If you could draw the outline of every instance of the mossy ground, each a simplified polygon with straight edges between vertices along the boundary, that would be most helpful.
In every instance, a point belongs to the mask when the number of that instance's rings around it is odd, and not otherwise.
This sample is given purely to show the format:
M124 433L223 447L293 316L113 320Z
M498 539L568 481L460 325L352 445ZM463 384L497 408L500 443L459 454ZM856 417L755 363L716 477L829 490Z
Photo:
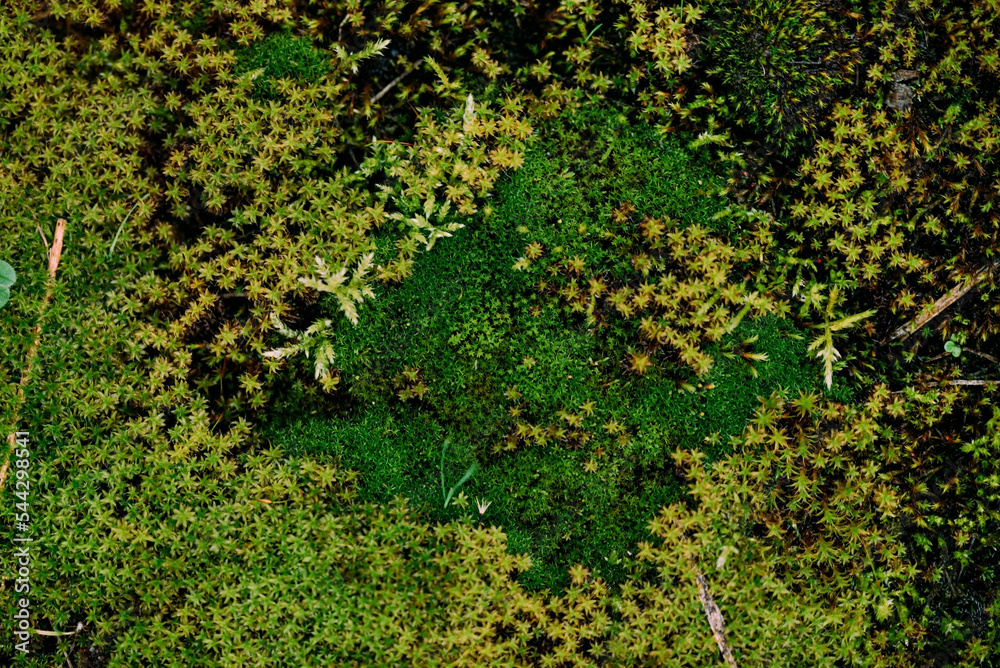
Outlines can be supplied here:
M19 273L0 318L0 421L29 440L6 443L8 538L31 533L29 655L4 644L0 655L29 668L71 665L625 665L651 658L700 666L719 660L691 572L697 567L722 610L735 660L742 665L1000 665L996 556L1000 524L1000 457L997 160L998 22L995 0L691 2L653 8L644 3L480 3L162 2L8 1L0 15L0 253ZM300 286L317 253L334 268L375 251L377 265L334 302ZM427 255L417 230L445 200L457 211L483 210ZM822 392L814 342L825 332L835 404L796 392ZM640 572L625 558L647 531L656 572ZM66 221L58 272L50 277L55 221ZM766 429L732 441L760 396L766 396L753 420ZM367 287L358 327L346 323L352 293ZM450 507L441 495L468 471L476 471ZM23 636L24 615L9 615L5 638ZM932 312L935 316L907 338L892 334ZM636 119L693 133L662 136ZM274 331L273 316L314 337ZM336 320L336 362L322 326ZM604 589L633 570L638 587ZM612 107L555 117L582 104ZM960 285L966 296L938 308ZM479 520L505 531L469 530ZM710 152L688 150L697 135ZM535 557L504 559L505 548Z
M589 111L543 128L523 167L500 184L494 204L423 257L412 277L381 293L363 308L357 327L341 319L333 338L343 383L337 408L306 416L284 407L273 415L268 436L294 453L331 457L360 472L364 498L379 502L403 495L435 521L467 515L504 528L510 550L531 553L535 566L519 578L527 588L560 590L568 584L567 568L580 562L614 584L641 573L629 556L648 535L646 525L659 508L682 498L683 490L669 455L678 447L703 449L712 459L727 452L729 437L740 433L760 397L780 386L796 391L818 391L819 374L806 355L806 336L787 321L772 317L746 322L710 349L716 365L702 378L668 366L639 377L622 364L625 348L639 336L632 327L587 328L577 317L547 303L526 273L512 268L529 238L542 238L547 246L576 246L592 265L625 275L634 268L616 256L614 239L600 233L618 202L631 201L641 213L714 226L721 233L738 233L711 219L721 208L721 177L704 158L687 151L683 138L663 138L615 113ZM452 439L443 464L447 488L455 484L474 461L481 468L461 489L470 501L465 507L442 507L441 444ZM512 445L518 420L555 435L543 445ZM421 386L427 389L403 401L401 392ZM559 414L579 417L579 425L565 425ZM475 500L491 503L481 519ZM766 354L766 360L747 360L746 352ZM326 304L332 318L337 306Z

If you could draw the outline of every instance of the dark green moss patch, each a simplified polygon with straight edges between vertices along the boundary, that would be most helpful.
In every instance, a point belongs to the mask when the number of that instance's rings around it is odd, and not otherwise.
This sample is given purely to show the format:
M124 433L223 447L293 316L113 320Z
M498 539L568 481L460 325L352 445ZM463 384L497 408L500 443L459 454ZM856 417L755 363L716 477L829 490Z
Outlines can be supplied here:
M307 38L297 37L286 32L273 34L247 47L236 50L237 62L233 73L242 74L260 69L264 70L254 80L253 94L257 99L264 100L277 99L278 93L274 82L278 79L289 79L307 82L316 82L329 71L329 57Z

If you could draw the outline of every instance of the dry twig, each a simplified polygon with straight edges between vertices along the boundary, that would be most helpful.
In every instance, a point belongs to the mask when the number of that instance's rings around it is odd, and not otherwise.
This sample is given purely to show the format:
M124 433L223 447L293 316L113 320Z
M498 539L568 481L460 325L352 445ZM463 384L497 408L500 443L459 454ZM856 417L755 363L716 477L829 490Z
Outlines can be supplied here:
M697 564L693 556L689 558L691 566L695 573L695 577L699 590L699 598L713 633L714 638L726 663L731 668L737 668L737 664L726 639L724 620L720 609L713 599L709 590L707 581Z
M973 380L958 379L954 380L949 380L941 382L932 382L927 385L934 386L957 385L962 386L985 386L989 384L1000 384L1000 379L982 380Z
M0 470L0 490L3 490L8 470L10 453L16 448L17 440L17 426L19 409L24 396L24 389L29 381L40 345L44 314L50 301L55 283L56 273L61 255L65 230L66 221L60 218L57 222L53 243L48 254L48 269L49 277L44 298L40 307L32 344L27 353L20 382L17 387L16 403L19 408L15 410L13 424L14 428L7 438L10 449Z
M700 571L695 574L699 589L699 598L707 617L715 639L726 662L731 668L737 668L736 661L726 640L724 622L721 611L709 592L707 581Z
M986 275L988 271L1000 263L994 263L978 272L967 286L958 285L936 301L929 313L917 317L895 331L889 338L887 342L907 338L939 315L946 309L976 286Z
M418 69L416 65L399 75L390 82L370 100L369 104L373 105L379 101L384 96L403 79Z

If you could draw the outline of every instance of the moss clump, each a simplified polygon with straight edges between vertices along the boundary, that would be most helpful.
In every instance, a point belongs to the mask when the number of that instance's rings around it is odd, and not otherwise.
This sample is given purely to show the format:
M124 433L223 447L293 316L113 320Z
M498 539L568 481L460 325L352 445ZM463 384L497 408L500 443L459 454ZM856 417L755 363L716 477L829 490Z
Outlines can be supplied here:
M624 202L630 202L637 216L667 217L686 225L700 224L725 235L732 232L725 220L713 220L713 216L725 208L727 202L719 196L725 183L722 171L705 150L688 149L689 138L682 135L662 135L651 125L634 123L627 114L604 109L593 108L572 114L566 114L540 128L543 137L500 195L508 201L510 223L526 225L533 240L548 248L562 246L570 256L580 252L589 264L613 265L623 260L611 245L601 242L606 236L622 233L611 214Z
M846 20L841 16L848 11L837 2L829 3L834 9L829 13L818 8L820 4L807 0L752 0L741 3L710 3L713 13L706 41L706 57L714 65L708 73L721 78L730 94L726 114L739 126L745 125L759 137L772 144L785 156L810 144L816 130L834 100L837 88L853 82L853 72L859 58L857 42L851 40Z
M742 432L758 403L758 397L764 397L781 388L795 396L800 392L821 392L821 380L806 350L807 338L790 321L772 316L743 323L708 351L716 363L706 375L681 382L671 378L654 378L636 390L628 419L636 425L642 435L641 459L648 462L666 456L671 440L687 449L704 450L711 461L731 452L730 439Z
M289 79L301 82L316 82L330 70L329 58L323 51L315 46L311 40L285 32L273 34L244 48L236 50L237 62L234 71L237 75L264 69L254 80L253 95L260 100L276 100L279 95L275 82L279 79Z

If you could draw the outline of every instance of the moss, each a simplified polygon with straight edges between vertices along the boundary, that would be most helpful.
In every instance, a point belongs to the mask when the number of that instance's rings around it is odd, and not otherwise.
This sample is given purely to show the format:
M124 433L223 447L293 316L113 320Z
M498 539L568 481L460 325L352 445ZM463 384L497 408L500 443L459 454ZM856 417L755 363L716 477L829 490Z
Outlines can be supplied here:
M567 568L580 562L615 584L640 567L630 558L658 509L682 497L669 455L677 446L707 449L714 457L724 452L728 436L739 433L760 396L780 385L794 389L815 388L815 367L804 363L804 343L789 323L773 318L745 323L711 351L718 362L695 394L679 389L689 373L667 369L639 378L622 367L623 342L637 340L634 328L597 332L557 308L550 308L526 274L512 268L525 246L524 224L553 244L573 244L578 222L608 220L612 200L630 199L652 215L668 215L709 226L721 203L698 194L697 179L717 185L712 168L671 141L660 142L648 128L635 127L609 112L588 112L553 125L529 153L525 167L500 184L492 211L465 220L467 227L435 245L403 284L382 288L363 309L357 327L338 317L331 337L345 387L346 410L306 419L269 431L272 438L298 452L331 456L360 471L364 499L384 502L396 496L408 497L428 517L443 521L463 515L480 520L476 506L442 508L439 453L446 437L459 446L446 457L446 479L453 485L473 461L482 467L462 488L468 498L491 502L481 520L503 527L510 537L509 549L530 553L536 565L519 577L526 588L559 590L568 585ZM592 413L578 426L583 438L547 438L544 445L519 442L513 451L504 449L519 422L549 430L568 426L558 414L578 414L584 402L592 402ZM421 398L400 399L400 377L408 369L428 388ZM769 356L766 362L754 362L755 379L738 345L751 336L759 337L750 347ZM614 263L614 246L596 248L594 260ZM572 178L544 179L544 173L577 169ZM603 428L610 419L622 423L622 433ZM328 315L336 315L336 303L324 301ZM507 391L514 386L520 396L513 401Z
M329 3L208 0L37 3L15 0L0 15L0 234L19 281L0 314L0 416L9 429L28 432L30 453L11 453L4 506L31 517L32 626L67 630L88 619L74 639L34 635L22 665L249 665L275 655L290 665L633 664L637 653L701 665L717 659L691 580L691 557L708 578L745 665L831 665L849 655L858 664L998 666L996 576L1000 439L994 387L952 384L996 378L997 332L996 235L997 73L995 0L920 2L716 0L655 8L626 2L613 30L589 3L434 3L370 3L330 8ZM680 446L720 459L760 394L815 390L820 379L796 324L751 315L731 337L710 345L751 284L757 292L839 288L830 317L877 309L877 317L836 333L842 357L830 396L865 404L854 410L766 401L760 419L774 436L706 469L670 453ZM703 328L703 274L683 258L718 259L751 243L720 211L722 179L707 153L689 151L684 134L662 136L616 108L570 113L545 124L523 170L492 191L502 169L519 163L533 119L601 99L637 102L644 118L706 134L733 168L736 199L770 211L759 250L707 268L729 289ZM365 300L359 327L297 283L317 253L331 266L357 261L377 246L383 266L370 280L412 280ZM425 258L409 248L417 226L385 224L447 197L463 212L485 205L490 191L495 205ZM655 316L684 321L688 346L648 319L650 294L624 304L645 273L675 276L696 294L679 307L662 285ZM293 338L268 326L272 313L301 331L325 316L337 317L337 376L325 376L325 332L299 342L296 360L265 352ZM640 574L634 595L608 596L579 570L569 599L523 595L509 580L516 570L531 589L565 589L568 565L580 562L611 583ZM674 466L686 471L691 502L653 523L651 588L628 558L656 510L681 496ZM905 342L889 343L892 331L968 279L978 285ZM565 288L600 277L620 293L586 317ZM442 505L442 475L452 485L474 461L482 466L461 493L491 506ZM57 219L69 220L56 279L47 274L45 251ZM536 559L501 559L500 531L466 531L475 521L502 526L514 549ZM261 442L257 419L267 409L278 419L268 434L295 456ZM962 356L938 355L952 334L962 336ZM470 134L464 101L472 93L480 125ZM408 496L423 518L385 501ZM512 270L527 245L540 260ZM516 628L526 619L544 619L526 637ZM36 340L34 371L17 384ZM238 50L241 82L230 78L233 49Z
M726 220L712 220L727 204L720 194L725 182L721 171L705 150L688 150L689 136L660 134L651 126L633 123L626 114L603 109L591 109L566 115L539 128L543 138L528 153L524 167L498 188L498 196L506 202L506 216L499 219L506 224L526 227L525 236L547 248L564 247L567 255L580 254L592 266L598 266L618 274L631 271L631 267L608 239L622 232L610 216L622 203L629 202L635 207L635 217L668 217L687 225L698 223L725 234L733 233Z
M279 95L274 81L278 79L290 79L302 82L316 82L329 71L329 58L308 39L294 36L287 32L273 34L244 48L236 49L237 63L234 69L234 74L242 74L260 69L264 70L254 81L253 95L260 100L275 100Z
M732 92L726 114L739 126L745 125L761 140L770 142L786 156L810 146L816 130L836 96L837 89L851 83L851 76L859 58L857 46L851 42L841 16L819 10L817 4L806 0L753 0L743 3L710 2L704 55L710 64L708 74L719 77Z
M820 392L822 388L816 365L808 358L806 334L798 331L790 321L772 316L743 323L717 345L710 347L709 352L715 361L713 368L704 377L687 379L688 390L672 378L651 379L635 391L634 405L627 416L644 437L639 440L645 445L640 458L646 461L665 456L664 447L672 441L688 449L702 449L714 460L730 452L729 438L740 434L758 403L758 397L766 397L780 387L788 390L794 395L800 392ZM767 355L765 360L753 360L740 353Z
M375 402L317 418L300 416L286 422L272 424L268 438L295 456L304 456L337 463L363 473L360 482L360 500L384 503L399 495L408 497L411 506L428 514L442 505L439 482L441 444L446 437L445 431L420 411L404 408L390 408L387 404ZM453 470L468 464L469 454L459 446L450 448L446 472L451 480L456 477Z

